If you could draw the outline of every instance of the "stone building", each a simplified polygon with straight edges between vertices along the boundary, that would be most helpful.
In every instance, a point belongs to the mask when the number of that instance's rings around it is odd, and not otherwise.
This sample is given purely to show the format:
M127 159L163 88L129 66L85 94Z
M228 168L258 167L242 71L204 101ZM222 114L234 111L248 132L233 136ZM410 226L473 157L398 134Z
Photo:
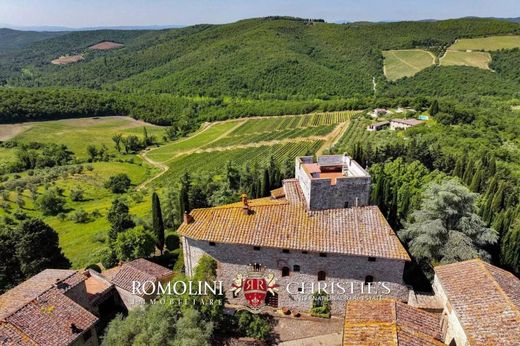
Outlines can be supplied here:
M102 331L108 322L118 312L126 312L138 305L144 304L156 296L153 295L132 295L132 281L147 282L169 281L173 275L172 271L145 259L136 259L101 273L91 270L81 272L73 270L47 269L0 295L0 345L56 345L93 346L98 345L98 332Z
M405 129L423 124L425 122L420 120L414 119L392 119L390 122L390 129L395 130L401 129Z
M442 315L441 326L442 335L446 344L459 346L510 345L520 345L520 280L511 273L475 258L474 260L467 261L435 267L435 274L433 287L436 295L444 307Z
M315 163L311 157L300 157L295 160L295 179L284 180L282 188L271 191L273 196L249 201L245 197L241 202L212 208L196 209L189 214L178 230L182 240L186 273L192 276L197 263L205 253L216 260L218 278L224 282L225 288L230 288L236 275L248 272L248 264L256 263L275 276L279 289L277 294L267 296L266 303L271 306L307 310L311 307L312 286L327 285L333 313L343 313L346 299L368 295L366 288L373 285L390 287L390 292L382 293L406 301L408 290L402 279L405 262L410 260L406 251L378 208L368 205L370 186L370 176L360 165L346 156L321 156ZM334 293L329 289L339 283L348 287L356 287L346 293L338 289ZM244 299L236 297L228 290L226 294L231 304L242 304Z

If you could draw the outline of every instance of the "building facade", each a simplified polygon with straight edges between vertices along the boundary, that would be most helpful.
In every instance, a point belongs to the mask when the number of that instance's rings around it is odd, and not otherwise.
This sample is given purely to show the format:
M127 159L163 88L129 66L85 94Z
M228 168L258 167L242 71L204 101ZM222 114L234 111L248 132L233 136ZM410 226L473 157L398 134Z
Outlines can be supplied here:
M265 271L273 274L279 287L276 296L266 298L266 304L280 308L284 307L306 311L312 307L312 294L319 287L329 294L333 314L344 313L346 299L382 294L406 301L409 292L402 279L405 262L410 260L407 253L377 207L368 205L370 189L370 176L359 164L344 155L319 157L315 163L311 157L300 157L295 160L295 178L284 181L283 188L272 191L272 196L249 201L245 197L241 202L218 207L192 210L179 229L182 241L186 271L188 275L193 275L198 262L206 254L216 260L218 279L223 281L225 288L230 288L237 274L246 274L253 263L260 264ZM231 304L240 304L244 298L235 296L228 289L227 296Z

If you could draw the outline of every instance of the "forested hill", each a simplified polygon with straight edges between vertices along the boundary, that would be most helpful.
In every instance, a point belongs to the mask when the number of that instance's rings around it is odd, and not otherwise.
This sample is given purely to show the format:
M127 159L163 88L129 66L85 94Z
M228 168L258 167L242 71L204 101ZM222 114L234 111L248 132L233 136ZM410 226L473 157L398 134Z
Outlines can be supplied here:
M341 25L292 18L270 17L244 20L226 25L200 25L178 29L155 31L103 31L75 32L35 43L8 54L0 55L0 84L11 86L74 86L128 92L172 93L178 95L231 96L240 97L309 98L348 97L373 94L372 76L376 78L379 90L389 94L415 93L415 89L425 94L448 94L458 89L457 82L490 80L489 87L480 87L479 94L510 94L518 89L518 83L499 73L466 67L454 68L435 67L419 73L416 77L390 84L384 77L382 50L421 47L439 55L457 38L499 34L520 33L520 24L491 19L464 19L430 22L358 23ZM86 47L103 40L110 40L126 44L123 48L104 52L91 52ZM84 61L64 66L50 65L51 60L63 55L84 53ZM431 90L425 80L435 79L435 90ZM413 85L416 78L420 85Z
M25 47L32 43L63 35L68 34L65 32L43 32L25 31L21 31L13 30L5 28L0 28L0 54Z

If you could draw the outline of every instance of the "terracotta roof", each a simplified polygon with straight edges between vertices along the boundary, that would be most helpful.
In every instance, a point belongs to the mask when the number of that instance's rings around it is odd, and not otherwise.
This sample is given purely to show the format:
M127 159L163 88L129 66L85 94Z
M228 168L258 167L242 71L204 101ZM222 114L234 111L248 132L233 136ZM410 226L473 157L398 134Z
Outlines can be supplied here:
M384 300L354 300L347 302L344 326L343 341L343 345L389 345L412 346L420 345L424 346L435 345L445 345L441 342L440 325L440 320L438 316L412 307L406 304L394 300L386 299Z
M410 260L406 251L380 211L377 206L308 211L300 191L298 182L292 179L284 182L286 200L273 200L269 203L256 205L253 199L249 204L254 212L248 215L243 213L242 204L235 204L215 208L195 209L190 213L194 219L190 224L183 223L178 230L181 235L194 239L224 243L239 244L310 251L346 254L404 260Z
M91 275L85 282L86 290L88 298L91 303L97 298L102 296L112 288L113 284L103 278L97 276Z
M157 282L173 274L173 272L167 268L161 266L145 259L138 259L127 263L124 263L110 280L115 285L127 291L132 292L133 288L132 281L138 281L142 283L148 281Z
M511 345L520 343L520 280L511 273L477 259L435 267L435 273L471 345Z
M9 290L0 296L0 319L6 315L10 314L37 297L44 292L52 287L56 286L61 292L65 292L71 288L84 281L86 278L76 271L72 270L51 269L47 269L26 280L15 287Z
M0 321L0 345L17 345L24 346L28 345L31 346L38 345L19 329L12 325L12 324Z
M275 189L271 191L271 197L275 199L281 198L285 197L285 191L283 187L281 187L276 189Z
M26 336L36 344L43 345L68 345L76 339L85 331L91 328L96 322L98 318L67 297L56 288L51 288L37 297L37 298L26 304L18 310L5 318L5 322L11 325L11 329L16 328L19 332L19 337ZM18 343L6 343L9 345L15 345Z

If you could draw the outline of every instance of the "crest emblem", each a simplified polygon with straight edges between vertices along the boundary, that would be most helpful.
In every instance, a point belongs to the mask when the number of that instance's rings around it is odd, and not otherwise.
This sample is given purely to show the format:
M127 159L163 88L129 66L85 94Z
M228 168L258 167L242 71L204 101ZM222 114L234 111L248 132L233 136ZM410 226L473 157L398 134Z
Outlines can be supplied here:
M231 290L236 297L242 290L243 292L248 304L247 306L251 312L259 312L265 304L265 300L268 292L274 295L278 286L275 281L274 274L265 272L265 267L263 267L259 264L256 263L249 266L250 270L245 275L237 274L231 286Z

